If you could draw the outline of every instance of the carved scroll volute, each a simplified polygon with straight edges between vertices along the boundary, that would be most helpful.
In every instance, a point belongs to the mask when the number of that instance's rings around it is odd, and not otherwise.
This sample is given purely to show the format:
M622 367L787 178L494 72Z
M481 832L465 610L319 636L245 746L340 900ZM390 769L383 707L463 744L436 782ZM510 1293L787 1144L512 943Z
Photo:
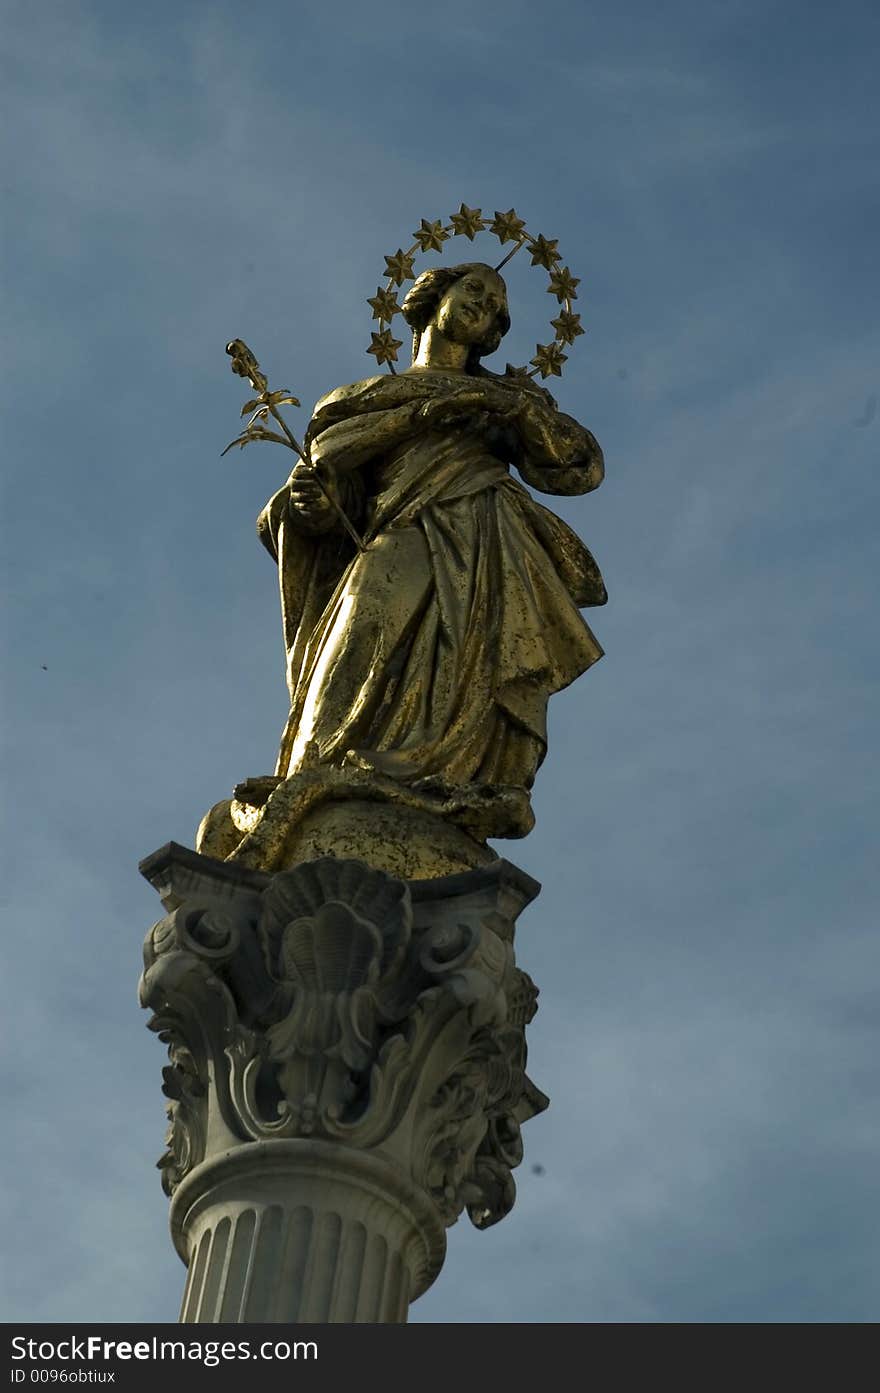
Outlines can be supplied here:
M454 1223L467 1203L482 1204L484 1195L475 1182L474 1167L497 1101L509 1090L511 1070L504 1038L508 1015L507 989L515 973L512 947L483 919L472 925L440 926L426 934L420 949L421 964L446 997L449 1021L430 1054L434 1067L428 1071L433 1087L414 1115L414 1177L429 1192L447 1224Z
M243 933L250 926L245 915L186 902L153 927L144 946L144 971L139 986L140 1004L154 1012L147 1025L169 1046L169 1065L163 1069L163 1092L168 1099L166 1149L159 1162L164 1190L170 1195L188 1171L205 1157L210 1132L234 1141L246 1138L228 1090L225 1048L234 1042L240 1052L253 1052L253 1035L242 1027L233 994L223 975L239 950Z

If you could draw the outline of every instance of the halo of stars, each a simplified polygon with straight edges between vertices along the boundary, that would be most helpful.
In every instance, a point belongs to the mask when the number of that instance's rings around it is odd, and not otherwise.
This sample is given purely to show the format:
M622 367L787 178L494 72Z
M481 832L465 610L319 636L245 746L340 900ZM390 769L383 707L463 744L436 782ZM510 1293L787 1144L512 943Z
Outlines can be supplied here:
M506 212L496 211L492 220L483 217L481 208L470 208L462 202L458 211L449 215L449 221L421 219L419 227L413 232L413 244L406 250L401 248L385 258L385 285L378 287L375 296L368 298L373 320L378 320L378 332L371 332L371 343L366 351L393 373L402 341L394 337L391 327L394 317L402 311L397 292L408 281L415 279L414 263L416 256L433 251L439 253L451 237L464 236L473 241L478 232L487 230L494 234L502 245L511 242L515 244L496 269L500 270L522 247L531 254L531 266L540 266L548 272L547 292L555 297L559 308L557 317L550 321L556 337L548 344L537 344L531 372L528 366L512 370L516 375L530 377L560 376L567 356L564 350L582 333L581 316L572 309L580 282L562 262L557 240L528 234L525 223L512 208Z

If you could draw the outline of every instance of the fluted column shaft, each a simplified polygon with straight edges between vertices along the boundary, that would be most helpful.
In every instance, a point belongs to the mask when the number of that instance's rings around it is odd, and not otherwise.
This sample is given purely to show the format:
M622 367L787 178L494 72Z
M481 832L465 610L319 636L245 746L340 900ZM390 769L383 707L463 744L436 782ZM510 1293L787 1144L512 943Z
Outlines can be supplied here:
M171 1215L173 1239L189 1270L180 1317L183 1323L268 1323L405 1322L412 1294L428 1285L441 1267L445 1251L445 1232L435 1210L393 1166L338 1146L304 1140L279 1140L238 1147L197 1167L175 1193Z

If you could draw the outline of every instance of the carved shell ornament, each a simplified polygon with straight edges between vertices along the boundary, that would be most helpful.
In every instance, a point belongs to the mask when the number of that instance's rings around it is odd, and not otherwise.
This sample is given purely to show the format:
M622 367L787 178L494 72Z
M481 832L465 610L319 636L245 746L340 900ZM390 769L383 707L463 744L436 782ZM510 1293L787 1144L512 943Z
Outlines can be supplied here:
M371 334L371 344L366 351L393 373L402 341L394 337L391 328L393 318L403 309L397 298L397 290L415 277L414 262L416 255L432 252L442 252L445 242L452 237L463 236L473 241L477 233L487 230L496 236L502 245L513 241L513 247L494 269L499 272L523 246L531 253L531 266L542 266L549 274L547 291L555 297L560 311L551 322L556 338L549 344L537 344L531 372L527 366L510 370L512 376L536 377L560 376L568 355L563 350L582 334L581 317L572 308L580 282L562 262L557 240L528 234L525 223L512 208L507 213L496 211L491 222L482 216L481 208L470 208L462 202L458 212L449 215L449 221L421 219L419 228L413 232L413 244L386 257L386 284L377 288L375 296L367 298L374 318L379 321L379 331Z
M276 980L287 980L290 973L320 990L339 991L361 980L361 974L386 973L397 964L409 940L412 924L412 910L407 885L381 871L364 867L358 862L327 858L298 865L296 873L277 877L265 894L261 931L269 970ZM316 957L316 930L321 947Z

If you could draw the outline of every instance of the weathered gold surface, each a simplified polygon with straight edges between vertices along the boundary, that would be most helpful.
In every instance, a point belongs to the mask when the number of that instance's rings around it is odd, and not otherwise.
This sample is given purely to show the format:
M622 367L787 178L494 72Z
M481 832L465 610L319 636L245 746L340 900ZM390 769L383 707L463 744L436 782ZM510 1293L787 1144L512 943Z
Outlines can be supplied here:
M547 699L587 669L602 653L578 608L605 603L605 587L593 558L570 528L511 477L511 464L529 485L550 494L580 494L597 487L605 473L600 449L590 432L557 409L550 395L517 369L499 377L481 368L480 357L496 349L510 324L505 282L488 264L469 263L422 273L404 301L403 314L413 332L413 363L404 373L367 379L331 392L317 404L297 466L258 519L261 539L278 564L291 706L274 778L248 781L233 800L214 807L200 830L199 850L270 871L324 855L355 856L405 878L426 878L486 864L488 837L523 836L532 825L529 791L546 749ZM528 243L563 290L576 292L566 267L559 270L555 244L538 237ZM559 341L537 349L541 372L558 372L564 358ZM524 240L514 211L496 215L497 233ZM560 316L560 332L575 337L578 319L567 306ZM476 232L481 210L462 207L457 221ZM428 244L444 229L423 221L420 240ZM412 256L401 251L387 261L394 276ZM269 413L273 397L264 378L254 382ZM378 318L389 305L380 288L373 303ZM357 552L346 534L342 518L364 543ZM259 368L239 350L238 362L252 373ZM389 330L373 336L380 354Z
M204 818L195 843L200 853L266 871L278 871L325 856L352 857L404 879L427 879L477 868L498 858L484 843L500 824L526 834L534 822L525 790L475 787L453 789L429 780L414 788L368 771L327 767L304 771L283 780L249 780L237 790L238 797L216 804Z

